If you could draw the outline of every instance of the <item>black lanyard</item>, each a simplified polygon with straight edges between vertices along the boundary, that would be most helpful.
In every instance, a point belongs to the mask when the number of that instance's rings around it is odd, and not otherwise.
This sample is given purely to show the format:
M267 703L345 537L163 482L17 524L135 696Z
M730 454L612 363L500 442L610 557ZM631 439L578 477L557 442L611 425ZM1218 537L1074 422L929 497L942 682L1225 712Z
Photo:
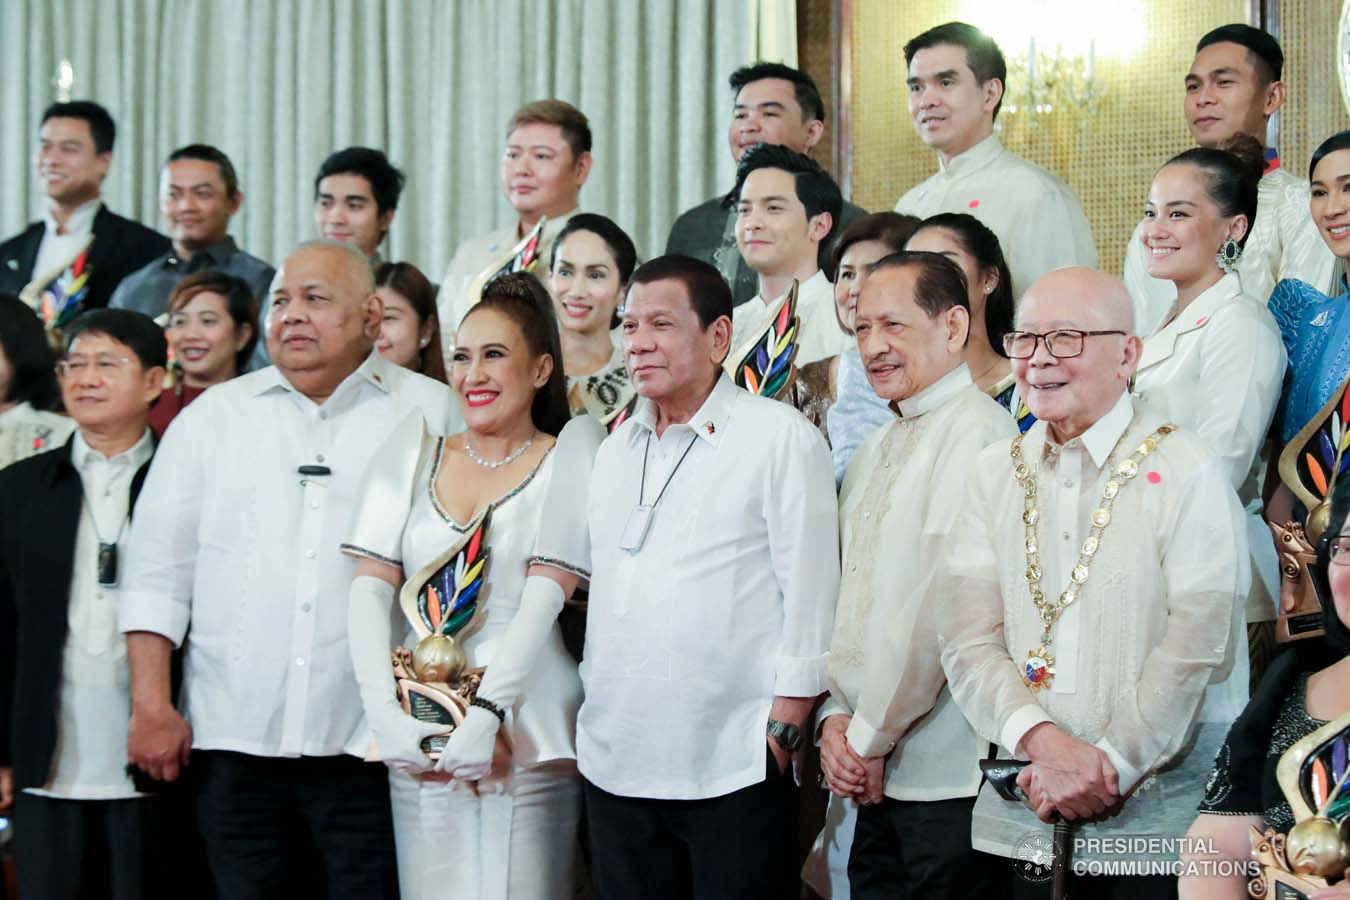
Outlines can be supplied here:
M692 438L674 467L651 506L653 510L659 503L669 485L695 443L698 439L698 434L694 433ZM644 456L638 506L642 508L645 492L645 480L650 444L651 432L648 432L644 451Z

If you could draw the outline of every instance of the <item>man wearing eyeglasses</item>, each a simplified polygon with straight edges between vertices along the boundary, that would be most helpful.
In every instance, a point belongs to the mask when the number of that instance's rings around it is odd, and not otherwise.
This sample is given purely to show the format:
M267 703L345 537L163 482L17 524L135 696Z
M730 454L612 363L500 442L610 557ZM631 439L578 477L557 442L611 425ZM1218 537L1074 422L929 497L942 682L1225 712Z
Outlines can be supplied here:
M162 850L155 824L164 811L160 800L139 792L125 769L125 748L130 712L126 643L116 626L117 599L131 516L155 446L146 418L164 380L167 348L163 332L149 317L131 311L99 309L79 315L65 330L66 351L59 370L63 403L79 427L67 443L7 467L0 475L0 813L14 818L19 896L41 898L102 895L117 900L166 896L162 865L151 865L151 852Z
M1000 745L1000 756L1029 760L1016 781L1028 804L1004 801L986 784L974 808L971 839L976 849L1016 858L1019 850L1050 843L1048 823L1058 818L1081 826L1080 838L1161 838L1147 855L1118 852L1107 842L1078 841L1073 861L1125 864L1121 874L1070 877L1073 895L1137 899L1176 896L1176 875L1170 871L1232 714L1224 676L1246 651L1241 603L1250 579L1242 511L1221 463L1198 438L1165 422L1126 389L1141 355L1130 300L1120 280L1091 269L1054 270L1033 284L1020 304L1016 329L1004 338L1019 389L1038 421L1025 435L987 447L976 463L947 557L954 581L951 600L938 609L937 631L951 693L978 733ZM1051 885L1014 878L1013 897L1049 896Z

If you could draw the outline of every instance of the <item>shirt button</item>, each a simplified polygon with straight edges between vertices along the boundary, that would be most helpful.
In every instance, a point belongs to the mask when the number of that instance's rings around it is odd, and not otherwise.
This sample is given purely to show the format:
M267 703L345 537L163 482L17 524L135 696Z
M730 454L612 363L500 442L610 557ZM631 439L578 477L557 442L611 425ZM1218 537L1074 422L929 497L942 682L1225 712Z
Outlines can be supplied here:
M1063 485L1067 488L1071 488L1074 486L1074 482L1070 479L1066 479Z
M855 572L856 574L857 569L857 565L853 563L850 567L850 572Z
M312 509L319 509L320 505L319 500L314 500L316 501L312 501L311 506Z
M295 662L297 667L303 667L305 664L305 659L301 657L297 657Z
M1062 533L1062 539L1066 541L1070 540L1070 533L1066 531Z
M305 552L306 558L314 559L316 555L316 550L310 549Z
M96 599L100 600L104 599L104 594L100 591L95 594Z
M865 511L864 514L864 518L866 519L870 519L872 515L871 511Z
M301 607L302 611L309 612L312 607L310 602L304 602Z
M325 455L319 452L316 456L316 461L321 463L325 461Z
M319 418L322 420L328 420L328 414L327 410L319 410Z

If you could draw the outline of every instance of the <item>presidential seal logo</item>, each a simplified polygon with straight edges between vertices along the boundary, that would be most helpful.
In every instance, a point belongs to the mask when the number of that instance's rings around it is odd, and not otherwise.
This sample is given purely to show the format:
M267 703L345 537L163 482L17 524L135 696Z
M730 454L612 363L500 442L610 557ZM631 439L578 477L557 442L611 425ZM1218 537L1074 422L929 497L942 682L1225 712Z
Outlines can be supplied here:
M1029 883L1039 884L1049 882L1053 873L1053 844L1050 835L1039 831L1028 831L1014 844L1011 859L1014 870L1018 877Z

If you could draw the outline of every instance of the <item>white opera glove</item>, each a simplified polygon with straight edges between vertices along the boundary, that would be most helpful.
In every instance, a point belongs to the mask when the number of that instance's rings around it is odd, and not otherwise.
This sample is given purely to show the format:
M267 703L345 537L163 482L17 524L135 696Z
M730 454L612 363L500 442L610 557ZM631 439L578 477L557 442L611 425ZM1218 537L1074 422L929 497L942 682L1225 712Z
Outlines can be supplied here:
M419 721L404 712L397 700L391 661L391 638L390 611L394 602L395 587L371 575L354 578L349 594L348 642L355 675L368 722L379 758L392 768L411 773L425 772L432 768L433 762L420 747L424 738L445 732L444 726Z
M477 781L487 777L491 769L497 734L501 723L495 714L484 708L473 705L468 711L463 722L451 734L436 766L437 770L451 774L456 779L466 781Z
M550 577L537 575L526 578L518 610L496 644L477 694L507 712L515 706L535 661L549 637L565 599L562 587ZM457 778L472 780L487 776L491 763L494 740L501 723L490 710L471 706L464 722L451 736L437 766L438 770L452 773Z

